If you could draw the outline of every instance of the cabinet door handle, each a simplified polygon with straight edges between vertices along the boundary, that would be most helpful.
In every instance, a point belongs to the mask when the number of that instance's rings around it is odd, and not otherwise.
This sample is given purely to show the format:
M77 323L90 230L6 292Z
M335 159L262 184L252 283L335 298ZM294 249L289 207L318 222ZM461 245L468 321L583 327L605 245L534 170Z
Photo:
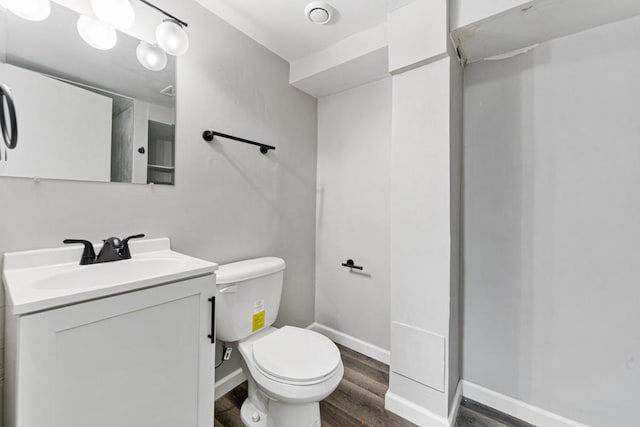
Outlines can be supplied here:
M216 306L215 301L215 297L212 297L207 300L211 302L211 334L207 336L210 338L212 344L215 344L215 308Z

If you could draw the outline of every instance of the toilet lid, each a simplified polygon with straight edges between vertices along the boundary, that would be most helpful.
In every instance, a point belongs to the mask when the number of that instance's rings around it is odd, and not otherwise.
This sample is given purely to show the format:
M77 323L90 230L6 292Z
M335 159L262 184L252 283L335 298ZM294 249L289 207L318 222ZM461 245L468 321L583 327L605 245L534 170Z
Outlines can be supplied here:
M265 373L275 378L289 382L311 382L322 379L335 371L338 367L341 360L339 351L335 344L324 336L318 333L304 329L286 326L260 339L253 344L253 357L258 368Z

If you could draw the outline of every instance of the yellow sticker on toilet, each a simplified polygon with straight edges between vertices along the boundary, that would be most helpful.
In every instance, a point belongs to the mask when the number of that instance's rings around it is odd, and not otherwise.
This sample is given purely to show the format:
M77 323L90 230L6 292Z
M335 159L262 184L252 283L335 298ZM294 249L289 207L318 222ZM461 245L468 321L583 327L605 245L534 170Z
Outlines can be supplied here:
M254 332L258 330L263 328L265 324L265 312L263 309L263 311L253 314L252 321L252 332Z
M259 300L254 303L254 307L252 319L252 332L256 332L258 330L262 329L265 325L265 307L264 300Z

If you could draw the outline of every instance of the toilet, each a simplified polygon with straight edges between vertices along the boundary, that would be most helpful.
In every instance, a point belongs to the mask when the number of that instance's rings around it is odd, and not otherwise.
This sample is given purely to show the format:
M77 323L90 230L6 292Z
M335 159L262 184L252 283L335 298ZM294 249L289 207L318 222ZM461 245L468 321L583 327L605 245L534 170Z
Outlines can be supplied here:
M272 327L278 313L282 291L285 262L281 258L268 257L237 262L220 266L216 273L217 285L216 334L218 339L227 343L236 343L242 358L242 368L248 380L248 397L240 408L244 426L261 427L321 427L319 403L336 389L344 374L343 364L337 346L325 336L307 329L290 326L279 328Z

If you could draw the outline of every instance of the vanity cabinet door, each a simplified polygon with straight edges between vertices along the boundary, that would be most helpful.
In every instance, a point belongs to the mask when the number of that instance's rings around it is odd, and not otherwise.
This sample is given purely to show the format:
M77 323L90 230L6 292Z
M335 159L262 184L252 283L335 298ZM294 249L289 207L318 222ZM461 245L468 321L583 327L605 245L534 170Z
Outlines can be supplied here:
M212 334L212 302L208 299L215 296L215 276L210 275L202 277L25 316L19 317L18 354L17 427L213 427L214 383L214 347L208 335Z

